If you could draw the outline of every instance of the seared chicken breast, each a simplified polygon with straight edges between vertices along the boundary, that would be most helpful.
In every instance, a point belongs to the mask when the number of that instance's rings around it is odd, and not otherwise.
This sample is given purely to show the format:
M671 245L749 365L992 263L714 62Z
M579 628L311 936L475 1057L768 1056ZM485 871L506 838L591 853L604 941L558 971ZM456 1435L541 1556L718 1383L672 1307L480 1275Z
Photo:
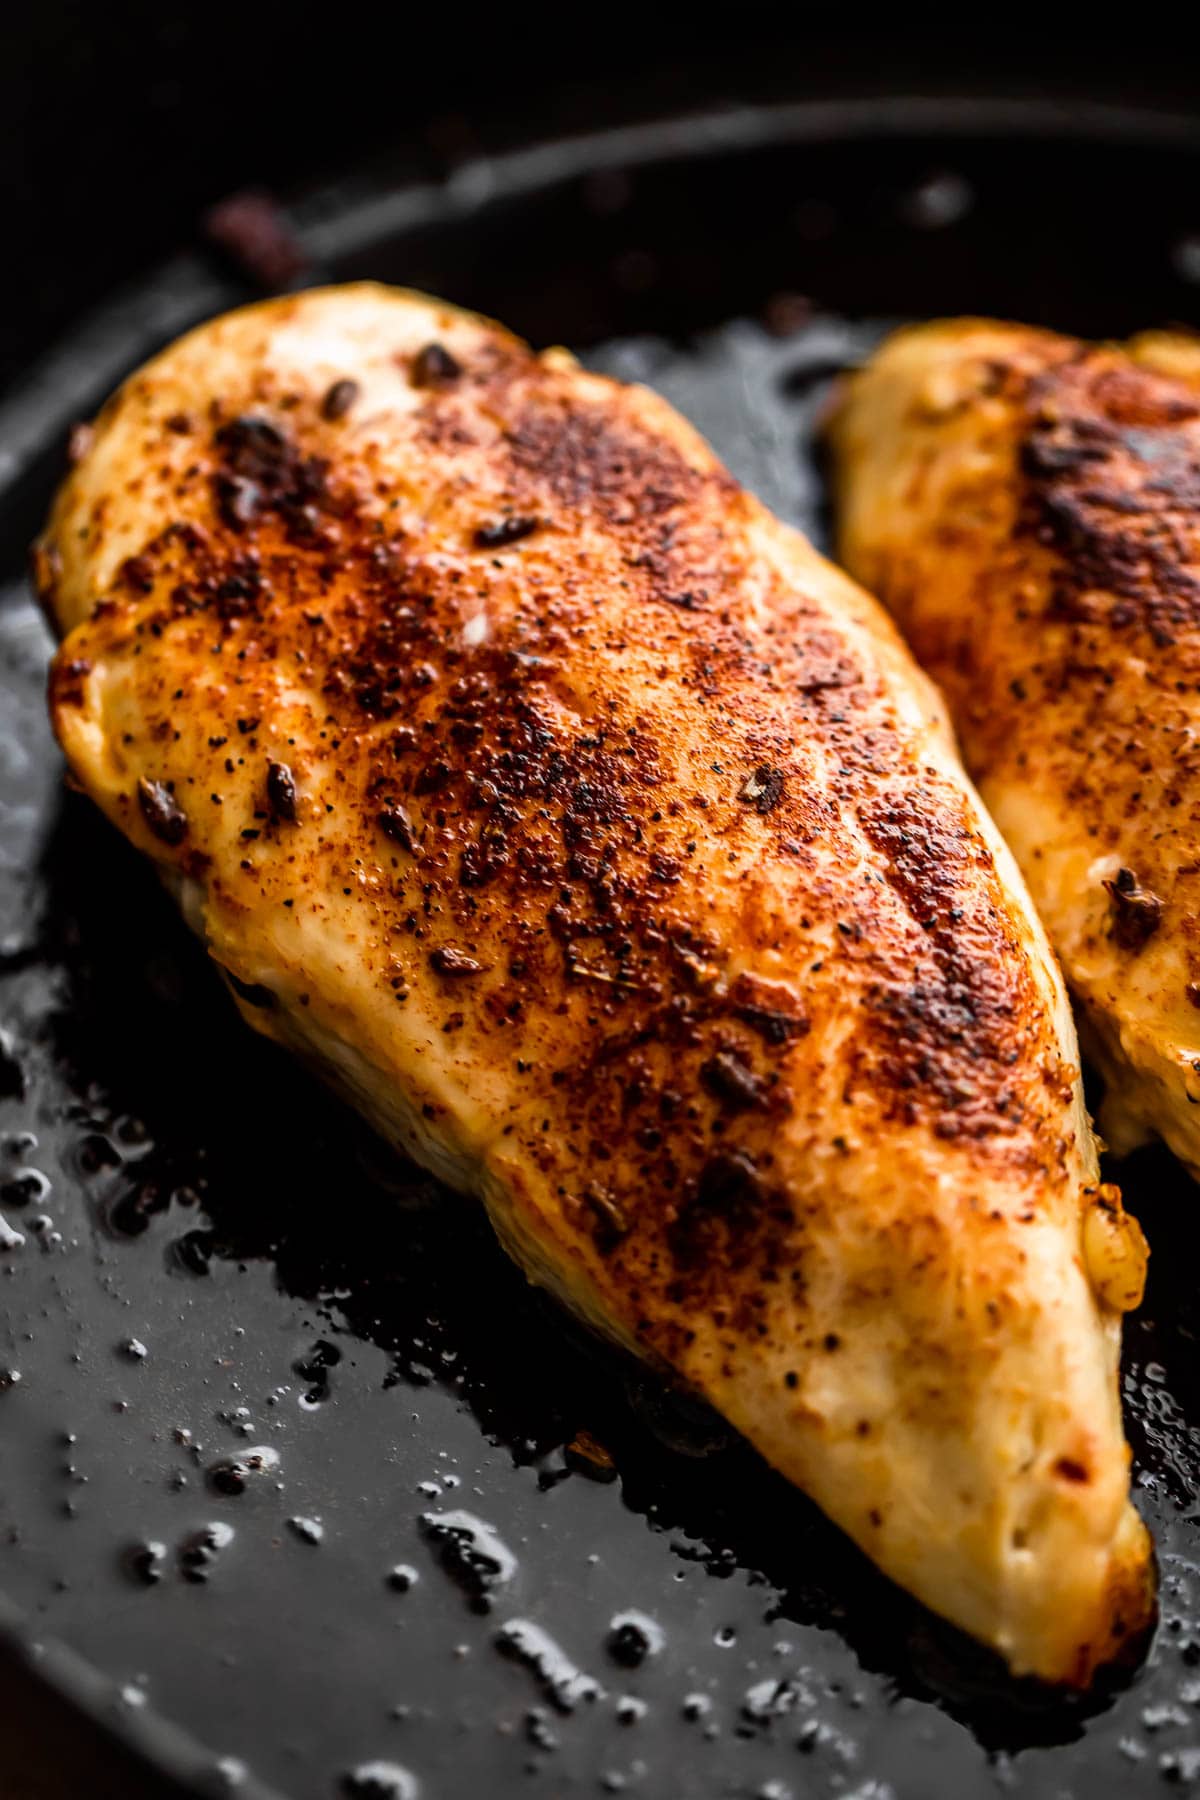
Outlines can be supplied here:
M967 764L1021 866L1077 1001L1085 1039L1108 1083L1101 1126L1121 1152L1156 1132L1200 1174L1200 342L1157 333L1127 347L1091 346L1046 332L965 319L901 331L849 383L834 422L843 560L892 608L920 661L947 695Z
M389 1139L454 1186L480 1196L511 1254L590 1323L700 1393L913 1594L1005 1655L1014 1670L1080 1685L1144 1623L1152 1606L1148 1538L1130 1503L1116 1379L1120 1315L1140 1291L1143 1251L1114 1190L1100 1189L1061 979L1016 869L959 766L939 702L875 603L740 489L686 423L652 393L586 374L562 351L537 355L498 326L415 295L358 285L276 300L205 325L134 376L105 409L58 499L36 559L45 602L64 639L52 671L52 715L75 779L161 870L255 1028L315 1059Z

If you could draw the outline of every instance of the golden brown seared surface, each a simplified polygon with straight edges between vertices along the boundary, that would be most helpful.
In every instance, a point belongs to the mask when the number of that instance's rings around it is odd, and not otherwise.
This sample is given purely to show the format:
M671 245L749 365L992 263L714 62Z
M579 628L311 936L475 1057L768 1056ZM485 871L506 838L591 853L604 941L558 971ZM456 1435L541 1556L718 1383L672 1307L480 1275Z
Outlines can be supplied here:
M1088 346L1046 332L961 320L900 333L849 386L834 432L839 455L844 560L892 607L919 658L947 694L971 772L1026 876L1083 1013L1088 1035L1109 1080L1104 1129L1120 1149L1156 1130L1193 1167L1200 1164L1200 343L1160 333L1125 348Z
M1052 958L1014 868L957 764L937 702L874 603L740 490L687 425L654 395L582 373L563 352L537 357L497 326L411 295L359 286L275 301L205 326L134 378L108 407L58 500L38 557L44 596L65 635L51 683L55 723L76 777L172 882L255 1026L316 1056L384 1131L437 1171L484 1198L502 1238L527 1269L612 1336L674 1369L814 1497L891 1575L1029 1672L1078 1683L1139 1628L1150 1609L1147 1540L1130 1506L1115 1377L1120 1313L1140 1286L1137 1244L1112 1191L1093 1204L1094 1154L1078 1091L1075 1045Z

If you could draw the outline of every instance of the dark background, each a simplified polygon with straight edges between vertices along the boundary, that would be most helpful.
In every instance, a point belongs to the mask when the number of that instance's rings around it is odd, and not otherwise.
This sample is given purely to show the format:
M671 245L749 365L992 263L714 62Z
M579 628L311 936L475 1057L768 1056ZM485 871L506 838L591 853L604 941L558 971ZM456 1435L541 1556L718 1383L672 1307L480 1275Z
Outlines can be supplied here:
M371 163L403 179L434 176L472 154L534 138L736 101L885 94L1052 95L1063 103L1105 101L1185 113L1194 109L1195 45L1177 32L1139 50L1126 23L1119 42L1030 28L1006 13L1003 42L960 26L880 30L846 7L737 7L705 23L702 8L492 9L482 17L457 8L177 7L139 0L104 7L39 0L7 17L0 54L0 139L7 280L0 309L0 389L12 384L79 314L177 249L203 241L200 222L208 206L233 191L260 186L286 196ZM0 1793L4 1800L57 1800L78 1794L136 1800L157 1791L88 1727L71 1726L26 1676L6 1670L0 1689ZM1114 208L1114 247L1119 255L1121 216Z
M94 300L195 238L204 208L231 191L262 184L284 195L374 161L404 176L435 174L478 149L729 101L910 93L1038 94L1191 111L1197 86L1194 34L1161 31L1143 49L1130 25L1115 37L1023 23L1020 8L989 16L987 33L962 20L921 27L921 9L904 9L904 30L867 24L875 8L742 5L718 9L626 5L488 8L166 5L159 0L118 0L106 6L36 0L8 11L0 54L0 145L8 279L0 317L0 388Z

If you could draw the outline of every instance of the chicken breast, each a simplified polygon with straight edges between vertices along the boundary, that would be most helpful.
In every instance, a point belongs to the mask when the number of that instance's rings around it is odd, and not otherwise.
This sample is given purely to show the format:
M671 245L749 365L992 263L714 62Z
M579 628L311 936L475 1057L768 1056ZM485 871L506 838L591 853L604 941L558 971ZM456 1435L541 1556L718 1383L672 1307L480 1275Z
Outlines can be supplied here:
M849 384L834 424L844 561L890 605L921 663L944 687L971 774L1021 866L1078 1003L1085 1044L1107 1079L1104 1134L1122 1152L1156 1132L1200 1175L1200 343L1156 333L1123 350L1007 325L965 319L900 332Z
M162 870L254 1027L314 1058L389 1138L448 1182L481 1197L510 1253L592 1325L701 1393L904 1586L1004 1655L1015 1670L1080 1685L1143 1626L1152 1605L1148 1539L1131 1505L1116 1383L1120 1314L1141 1288L1140 1240L1097 1173L1063 989L1019 875L959 767L939 703L875 604L746 494L662 399L583 372L560 350L537 356L498 326L411 294L358 286L279 299L208 324L146 367L108 404L56 503L37 560L44 600L64 637L50 684L54 721L75 779Z

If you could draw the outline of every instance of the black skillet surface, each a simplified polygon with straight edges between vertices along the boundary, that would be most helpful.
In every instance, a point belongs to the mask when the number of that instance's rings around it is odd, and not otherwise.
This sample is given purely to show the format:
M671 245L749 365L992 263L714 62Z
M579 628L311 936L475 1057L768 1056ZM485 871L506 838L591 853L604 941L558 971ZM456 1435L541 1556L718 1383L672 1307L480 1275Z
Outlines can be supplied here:
M0 1302L0 1583L12 1606L6 1647L194 1791L359 1796L806 1796L1129 1795L1200 1783L1200 1310L1193 1277L1195 1192L1162 1156L1143 1155L1124 1176L1156 1246L1148 1301L1128 1332L1125 1386L1137 1495L1160 1546L1163 1620L1143 1668L1080 1704L1029 1692L887 1585L803 1499L705 1417L581 1337L511 1269L472 1210L393 1160L299 1070L250 1038L145 868L62 782L41 704L47 638L23 584L20 550L58 472L65 423L173 330L243 295L199 259L182 262L87 326L0 415L5 590L0 620ZM567 340L597 366L660 386L771 505L825 537L811 428L828 380L894 317L973 308L1100 334L1199 315L1200 141L1186 126L1111 114L914 105L791 109L625 133L464 169L448 188L323 194L294 214L316 275L403 280L493 312L537 340ZM568 1447L582 1431L606 1447L611 1469Z

